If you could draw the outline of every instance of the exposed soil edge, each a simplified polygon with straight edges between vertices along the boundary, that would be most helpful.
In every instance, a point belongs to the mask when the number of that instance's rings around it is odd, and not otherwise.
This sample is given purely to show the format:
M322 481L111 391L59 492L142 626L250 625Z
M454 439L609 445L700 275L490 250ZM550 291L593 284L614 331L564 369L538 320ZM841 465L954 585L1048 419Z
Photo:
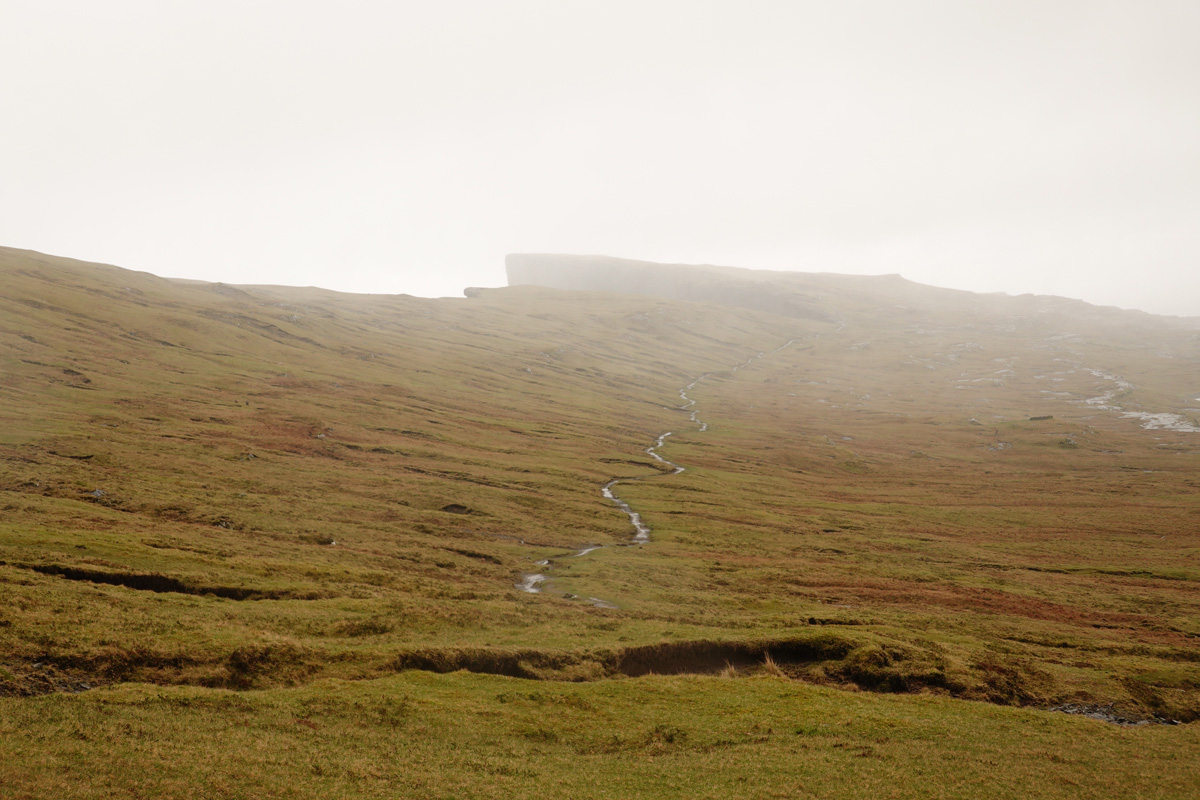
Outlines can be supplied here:
M829 632L807 637L737 641L691 640L606 650L555 651L531 648L423 648L403 651L359 676L367 680L392 671L419 670L440 673L461 671L543 681L586 682L657 675L722 675L728 677L768 674L809 684L883 693L915 693L929 691L959 699L1085 715L1117 725L1174 724L1200 719L1190 708L1165 709L1130 697L1114 702L1096 697L1086 705L1066 704L1052 694L1039 696L1022 692L997 692L986 674L953 674L916 652L905 654L898 649ZM185 684L242 690L298 685L321 676L326 658L318 651L281 643L239 648L227 655L208 659L148 651L104 652L78 656L44 654L30 663L0 663L0 696L22 696L83 691L102 685L134 680L167 685Z
M42 574L59 576L69 580L86 581L101 584L122 586L131 589L161 593L177 593L193 595L208 595L237 601L267 599L314 599L280 591L271 591L242 587L214 586L193 586L175 578L155 573L132 573L99 571L56 565L31 564L20 566Z
M417 650L401 653L389 665L397 671L412 669L441 673L464 671L534 680L591 681L652 675L732 675L764 672L809 683L884 693L912 693L930 690L959 699L1072 713L1074 707L1049 704L1046 699L1019 692L998 692L986 682L952 678L942 668L916 658L913 662L879 663L888 650L831 632L805 638L728 641L699 640L661 643L613 650L581 651L551 651L532 649L474 648ZM1179 724L1177 720L1136 704L1128 710L1116 709L1111 703L1104 707L1108 713L1087 715L1118 725Z
M708 640L669 642L615 650L579 651L550 651L526 648L510 650L494 648L424 649L401 653L391 664L395 670L416 669L442 673L464 670L471 672L534 679L589 680L626 676L694 674L717 674L730 667L746 667L763 664L768 658L780 665L806 664L843 658L857 646L855 642L831 634L801 639L720 642Z

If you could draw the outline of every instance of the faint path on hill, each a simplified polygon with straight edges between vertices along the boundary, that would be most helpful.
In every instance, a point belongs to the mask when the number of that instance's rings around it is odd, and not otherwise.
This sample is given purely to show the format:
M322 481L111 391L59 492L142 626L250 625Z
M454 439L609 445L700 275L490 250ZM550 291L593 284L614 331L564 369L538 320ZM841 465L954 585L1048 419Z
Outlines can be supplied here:
M658 436L652 445L643 451L669 469L649 475L613 478L601 487L601 496L614 503L629 519L635 533L630 541L619 546L641 545L650 542L651 529L629 503L616 494L613 489L620 483L651 480L684 472L686 468L661 456L659 451L674 431L666 431ZM555 559L546 559L534 563L541 571L522 575L520 581L513 585L518 590L529 593L541 593L543 585L550 579L546 573L552 569ZM695 401L686 394L712 373L705 373L678 391L683 404L670 410L690 411L689 421L698 426L698 432L707 432L708 424L699 419ZM794 344L797 340L793 338L773 350L760 352L730 370L733 374L752 365L755 361L779 352ZM589 545L577 551L557 558L578 558L606 546L604 545ZM616 609L614 604L596 597L588 597L586 601L598 607Z

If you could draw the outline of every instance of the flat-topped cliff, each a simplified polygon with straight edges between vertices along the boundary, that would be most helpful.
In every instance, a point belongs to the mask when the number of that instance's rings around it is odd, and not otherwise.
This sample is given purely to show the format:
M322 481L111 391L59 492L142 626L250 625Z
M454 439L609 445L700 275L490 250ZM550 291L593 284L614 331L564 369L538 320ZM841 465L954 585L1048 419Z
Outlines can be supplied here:
M819 297L804 292L802 288L783 284L778 279L786 274L707 265L699 266L650 262L594 255L536 254L511 254L505 257L509 285L530 285L569 290L617 292L699 302L706 302L765 311L791 317L824 320L830 319L829 313L819 308Z
M980 315L1019 324L1032 319L1075 325L1100 324L1139 328L1146 326L1197 329L1200 319L1193 317L1166 317L1055 296L1026 294L980 293L932 286L910 281L897 274L877 275L851 275L817 272L784 272L709 265L669 264L596 255L523 253L506 255L506 267L509 286L530 285L563 290L610 292L716 304L762 311L794 318L822 321L840 321L859 314L894 318L926 319L932 315L942 319L972 319Z

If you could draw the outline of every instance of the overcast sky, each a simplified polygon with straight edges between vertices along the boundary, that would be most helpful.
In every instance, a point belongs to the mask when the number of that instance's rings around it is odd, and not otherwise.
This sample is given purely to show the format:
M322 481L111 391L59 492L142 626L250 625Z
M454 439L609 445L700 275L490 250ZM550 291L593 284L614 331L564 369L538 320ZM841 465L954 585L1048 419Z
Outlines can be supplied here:
M786 270L900 274L923 283L975 290L1058 294L1155 312L1200 315L1200 5L1196 0L880 0L491 0L287 0L42 0L8 4L0 34L0 243L167 275L225 282L308 285L362 292L458 295L465 286L502 286L507 252L598 253L640 259Z

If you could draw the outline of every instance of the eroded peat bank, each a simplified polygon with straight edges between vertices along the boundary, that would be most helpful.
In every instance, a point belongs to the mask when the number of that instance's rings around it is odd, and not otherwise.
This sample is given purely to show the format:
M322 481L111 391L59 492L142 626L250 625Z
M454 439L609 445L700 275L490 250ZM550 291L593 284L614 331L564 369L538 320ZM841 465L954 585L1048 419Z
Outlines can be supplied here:
M441 300L189 282L0 248L0 587L0 781L15 797L169 795L498 797L546 780L573 797L767 796L773 781L807 781L816 796L837 797L882 780L900 796L1056 796L1195 795L1195 724L1200 712L1198 525L1200 324L1050 298L967 295L886 277L712 273L686 298L660 296L679 282L639 267L610 282L636 294L520 285ZM220 764L221 790L197 764ZM996 778L996 763L1024 765Z

